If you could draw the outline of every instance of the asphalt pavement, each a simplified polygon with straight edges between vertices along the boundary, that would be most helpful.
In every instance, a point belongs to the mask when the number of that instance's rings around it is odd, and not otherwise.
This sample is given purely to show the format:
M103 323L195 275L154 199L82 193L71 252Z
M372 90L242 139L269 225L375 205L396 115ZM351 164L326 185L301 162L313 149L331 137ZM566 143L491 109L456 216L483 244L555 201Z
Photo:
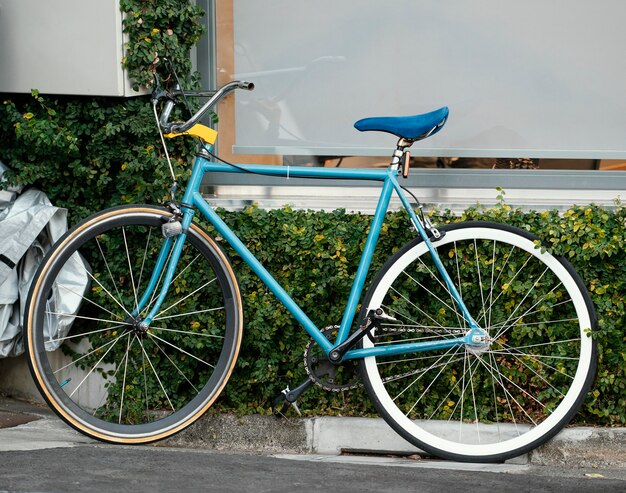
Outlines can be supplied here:
M626 492L626 463L609 467L560 465L536 465L532 463L468 464L422 459L418 454L400 455L385 453L356 453L329 454L290 452L287 448L280 452L242 451L235 443L231 450L226 444L210 449L193 444L174 446L169 442L155 446L139 446L133 447L103 444L92 440L70 429L46 408L0 398L0 473L0 492L148 492L172 491L261 492L325 491L358 492L484 492L489 490L507 492Z

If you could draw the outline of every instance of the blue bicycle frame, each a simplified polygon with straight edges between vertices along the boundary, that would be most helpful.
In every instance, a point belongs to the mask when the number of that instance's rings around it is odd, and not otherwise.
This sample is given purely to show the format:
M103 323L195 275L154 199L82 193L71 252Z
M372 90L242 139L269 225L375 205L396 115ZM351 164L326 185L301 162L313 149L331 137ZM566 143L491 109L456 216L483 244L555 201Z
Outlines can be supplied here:
M393 191L397 194L412 223L427 246L439 272L468 324L468 333L461 337L428 342L417 342L387 345L379 347L352 349L346 352L343 359L355 359L373 356L389 356L429 350L445 349L460 345L475 345L483 332L468 311L460 295L442 263L423 225L411 207L397 180L399 172L393 165L385 169L344 169L278 166L249 164L233 166L211 162L199 155L195 160L191 176L181 204L182 216L182 233L174 237L166 238L159 255L148 287L139 303L135 314L140 312L147 304L165 269L165 274L159 297L144 321L148 326L158 311L172 281L191 221L197 209L207 218L220 234L243 259L323 350L328 354L348 338L362 293L366 277ZM202 178L208 172L241 173L249 172L280 177L288 177L339 179L379 181L383 183L375 212L335 342L329 341L320 330L218 215L202 196L199 191Z

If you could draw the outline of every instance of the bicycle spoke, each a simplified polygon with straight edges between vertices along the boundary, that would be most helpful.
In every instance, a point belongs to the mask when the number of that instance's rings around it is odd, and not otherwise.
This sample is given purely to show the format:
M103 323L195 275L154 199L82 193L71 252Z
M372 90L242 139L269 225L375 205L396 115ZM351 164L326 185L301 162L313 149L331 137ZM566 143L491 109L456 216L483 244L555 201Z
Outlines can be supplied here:
M128 245L126 234L126 227L121 229L124 242L126 257L128 263L129 273L131 281L132 290L135 301L135 310L138 310L138 304L137 291L134 279L133 271Z
M198 292L205 288L216 280L216 278L214 278L209 281L184 297L159 312L155 317L155 318L159 317L164 313L177 306L184 301Z
M156 317L152 320L161 320L174 318L187 316L194 315L202 313L207 313L225 309L223 308L225 307L216 307L218 308L213 308L193 311L180 314L171 315L165 316L154 316Z
M439 371L435 377L431 379L431 381L425 390L421 394L419 398L405 414L407 416L414 410L417 405L428 392L433 385L437 380L444 370L449 363L449 360L445 365L441 365ZM413 385L416 381L420 379L422 375L421 375L410 385ZM449 357L451 358L455 355L453 354ZM395 398L397 399L400 395Z
M443 326L440 324L433 318L422 310L405 296L394 288L390 288L397 294L401 297L419 312L439 327Z
M148 386L146 370L146 354L145 350L143 346L143 334L140 338L135 334L135 338L139 344L141 351L142 363L142 367L144 386L144 399L146 407L146 418L148 418L150 414L149 408L148 391Z
M574 324L577 322L577 318L568 318L552 319L544 320L537 322L526 322L518 323L529 315L526 313L523 315L510 325L510 327L522 328L523 327L530 327L540 325L553 325L560 324L566 322L573 322ZM490 328L501 329L506 323L500 323L502 324L491 325ZM554 307L556 305L549 305L550 307Z
M530 367L525 361L515 354L516 353L511 352L510 355L522 364L535 375L546 384L550 388L557 392L562 396L564 396L560 389L556 387L549 382L533 368ZM548 367L548 368L558 372L569 378L572 380L574 378L566 374L549 365L543 363L539 361L535 360L542 366Z
M46 340L49 342L59 342L69 340L75 338L82 337L86 336L118 329L130 324L120 324L120 325L92 331L70 335L61 338L51 339Z
M521 346L516 346L517 351L518 350L544 346L548 345L552 345L556 343L562 344L574 342L579 342L582 340L579 338L574 338L572 339L568 339L559 341L533 344Z
M166 270L163 266L160 271L159 276L156 283L151 296L150 300L147 305L143 310L144 313L149 313L154 303L158 299L158 295L162 289L160 287ZM167 259L163 265L165 266L169 265L173 249L170 244L168 252Z
M424 368L421 368L409 371L402 374L387 377L383 380L385 384L398 381L403 379L417 375L422 375L427 372L433 369L448 365L462 360L464 358L459 358L459 359L447 361L442 363L436 363ZM440 355L436 358L440 359ZM411 360L404 360L407 361L413 361Z
M117 343L117 342L121 337L121 336L117 338L116 338L104 354L92 368L79 384L72 392L69 396L71 398L74 394L82 385L93 372L96 368L104 359L109 353Z
M176 412L176 410L170 399L170 398L161 381L156 370L153 365L149 356L145 350L144 344L140 344L140 346L145 358L148 362L156 378L158 383L166 398L173 412Z
M160 292L164 288L159 289L159 287L167 269L165 267L161 269L161 271L159 278L155 287L150 301L144 311L149 313L155 301L156 301ZM185 266L172 280L168 285L168 289L189 269L200 256L201 255L197 255L194 259ZM168 257L164 265L165 266L169 265L173 248L169 248ZM157 316L162 313L166 312L170 307L169 308L158 313ZM179 303L183 301L184 300L180 300ZM165 318L164 316L159 318Z
M478 251L478 244L476 239L474 239L475 260L478 279L478 289L480 293L481 301L481 306L483 307L485 306L484 293L481 274L480 265L480 261Z
M489 295L488 300L489 298L489 306L492 306L493 295L494 285L495 287L494 280L496 260L496 242L494 239L493 243L491 265L492 263L491 273L490 288ZM488 311L489 316L485 318L487 326L491 327L491 323L492 311L490 308Z
M498 405L496 391L495 381L494 381L493 376L490 381L493 393L493 411L495 414L495 420L497 427L498 435L501 439L500 419L499 418ZM493 355L488 353L488 357L492 362Z
M199 358L179 347L159 337L155 334L148 332L147 335L152 338L156 338L157 339L192 358L212 368L214 368L214 366L207 362Z
M454 255L456 268L457 278L457 289L462 300L463 298L463 291L460 272L459 257L457 250L457 245L454 241ZM459 321L459 317L457 314L457 322L465 328L467 327L465 317L461 316ZM454 298L450 292L451 299L455 299Z
M195 386L187 377L184 373L167 354L155 340L153 340L153 342L159 350L168 360L174 367L178 372L190 385L197 393L199 391L198 390Z
M149 247L152 235L152 228L148 229L148 236L146 240L144 251L142 257L142 262L140 270L139 277L137 284L137 288L141 286L145 264L148 254Z
M559 307L563 307L563 305L572 304L572 299L568 299L563 301L542 306L547 307L554 309ZM532 311L525 312L524 317L528 317L528 316L542 313L541 309ZM549 320L544 323L554 323L558 322L563 320ZM502 323L496 324L491 325L491 327L499 327L503 325L503 321ZM578 318L572 318L568 320L574 321L578 321ZM542 323L544 322L538 322L536 324ZM530 323L526 325L531 325Z
M502 377L516 388L523 394L527 396L544 409L546 409L545 405L537 399L531 394L526 390L521 387L501 372L498 372L498 375ZM537 424L521 405L516 401L524 413L532 423L536 426ZM488 365L481 359L479 361L484 365L487 370L491 373L493 369Z
M223 339L224 336L209 334L191 331L186 331L182 330L172 329L161 327L150 326L150 330L164 331L169 332L186 334L195 336L213 338Z
M489 372L491 376L491 381L494 388L494 395L496 391L496 384L497 382L504 391L504 397L506 401L513 424L518 435L519 436L518 426L513 409L511 404L510 395L504 384L498 374L497 379L492 372ZM492 367L497 368L497 364L492 354L489 355ZM496 411L497 409L497 399L496 401Z
M529 254L525 262L505 284L510 286L517 277L526 267L532 258L535 258L530 255ZM487 310L490 310L500 298L500 297L507 291L503 289L493 301L489 307L487 307ZM501 271L501 273L504 272L504 267ZM506 262L508 263L509 258ZM499 279L500 275L498 278Z
M460 315L457 310L458 309L454 308L448 304L439 297L427 287L418 281L409 274L405 272L404 273L405 275L415 283L415 284L423 289L436 299L443 305L453 312L456 313L457 317Z
M418 327L422 325L418 322L409 316L395 309L388 305L384 304L380 306L395 316L395 318L399 318L404 319L410 322L415 326ZM405 325L407 325L403 323L399 326Z
M112 340L94 349L86 354L64 366L58 369L53 372L55 374L73 365L77 362L84 359L98 351L112 344L114 344L122 337L127 334L124 333Z
M428 420L432 420L445 402L447 402L450 397L459 386L461 381L457 379L454 385L450 389L447 395L442 399L437 407L427 418ZM456 405L449 416L451 417L456 409ZM464 362L466 359L464 356ZM458 406L458 400L457 403Z
M537 360L542 359L569 360L567 361L578 361L578 358L574 357L563 356L553 355L542 355L534 353L524 353L520 351L517 351L517 348L509 348L511 349L497 350L489 350L490 353L496 355L511 355L522 356ZM508 348L508 346L504 345L504 348ZM555 368L549 367L553 369Z
M106 255L105 256L101 243L96 235L95 239L97 246L101 256L101 258L104 262L107 271L112 284L116 292L118 297L116 300L117 304L121 306L121 301L122 297L118 289L118 286L111 271ZM84 267L86 273L91 276L90 272ZM112 295L105 290L112 298ZM101 286L103 289L105 287Z
M577 360L577 358L558 357L544 356L533 355L524 353L520 353L519 356L531 357L534 360L541 365L546 367L554 371L563 375L573 381L574 377L551 365L539 360L538 358L548 358L565 360L566 359L573 360ZM518 355L513 350L503 353L508 354L514 357L519 359ZM501 352L497 354L502 354Z
M131 317L131 315L125 307L97 280L89 271L85 271L91 279L98 284L121 309L130 317Z
M396 401L400 397L411 387L429 371L432 369L436 368L438 363L451 352L453 348L449 348L445 353L438 357L436 362L432 365L426 368L420 370L418 377L405 387L400 393L395 396L392 400ZM449 364L449 360L443 364L438 366L443 366ZM454 356L454 354L450 357Z
M519 308L523 303L530 293L530 291L515 308L515 309L504 323L500 324L500 328L497 333L493 338L498 339L504 334L520 320L527 314L525 313L518 317L514 323L509 323L514 314ZM530 311L538 305L559 286L555 286L550 292L545 295L540 299L532 306L526 311ZM510 324L507 326L505 325Z
M128 337L127 348L124 355L125 359L123 380L122 385L122 393L120 403L120 410L118 424L121 424L124 405L124 400L126 385L127 369L130 350L134 337L131 342L131 335L129 332Z
M108 323L114 324L118 327L123 326L129 326L132 324L124 322L120 323L120 320L111 320L85 316L80 315L76 315L72 313L59 312L53 311L46 311L45 313L49 315L62 316L72 317L77 319ZM111 330L111 328L107 328L106 330Z
M102 406L106 404L106 394L104 394L100 400L98 405L93 409L92 416L96 416L97 412L102 408ZM110 378L110 380L114 380L116 378L120 368L118 364L114 373ZM121 360L122 361L123 361L125 356L123 353ZM130 338L130 331L128 334Z
M478 443L481 443L479 423L478 413L476 403L476 396L474 386L474 379L473 372L470 371L470 386L471 390L472 400L474 411L474 421L476 425L477 436L478 438ZM480 361L481 357L479 356L475 358Z
M67 286L60 283L56 285L60 288L63 288L75 295L79 296L82 300L92 304L96 307L103 310L113 316L121 320L121 319L118 315L87 297L80 293L78 293L71 289Z

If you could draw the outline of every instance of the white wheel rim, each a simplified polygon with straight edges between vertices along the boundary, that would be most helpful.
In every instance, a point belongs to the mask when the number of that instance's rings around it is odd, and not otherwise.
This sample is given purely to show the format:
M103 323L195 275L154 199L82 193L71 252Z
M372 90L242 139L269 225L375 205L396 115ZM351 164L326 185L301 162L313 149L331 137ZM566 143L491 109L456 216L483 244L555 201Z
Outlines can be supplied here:
M532 241L515 233L499 229L480 227L462 228L446 232L446 236L436 246L443 245L456 241L473 238L500 241L514 245L539 258L558 276L571 297L579 319L580 331L580 357L574 378L567 394L552 413L539 424L520 435L500 442L480 444L467 444L442 438L427 431L406 416L396 405L388 394L378 371L375 357L364 358L365 368L372 387L382 405L397 424L408 433L418 440L444 452L479 457L507 454L531 444L551 431L554 427L559 425L569 410L574 406L577 399L584 388L593 355L591 338L584 332L586 328L591 328L591 323L584 299L577 284L565 267L554 257L537 249ZM425 243L421 242L396 261L379 282L378 286L369 303L368 310L379 307L391 283L413 260L427 251ZM373 343L368 338L364 338L364 347L372 347Z

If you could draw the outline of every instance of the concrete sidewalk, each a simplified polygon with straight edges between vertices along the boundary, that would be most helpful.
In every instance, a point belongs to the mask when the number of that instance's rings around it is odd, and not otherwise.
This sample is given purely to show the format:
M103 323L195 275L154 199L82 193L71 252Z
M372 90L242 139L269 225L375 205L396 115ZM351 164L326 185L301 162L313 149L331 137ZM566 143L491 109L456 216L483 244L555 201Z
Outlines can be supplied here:
M241 451L268 454L312 454L336 456L342 454L358 454L420 457L420 451L394 433L381 418L318 417L314 418L288 418L278 419L272 416L238 416L231 414L207 414L191 427L168 440L160 442L156 446L195 448L214 450ZM547 465L574 467L610 468L626 468L626 428L569 427L547 444L529 454L509 462L516 464ZM71 446L92 442L66 425L44 406L0 397L0 450L25 450Z

